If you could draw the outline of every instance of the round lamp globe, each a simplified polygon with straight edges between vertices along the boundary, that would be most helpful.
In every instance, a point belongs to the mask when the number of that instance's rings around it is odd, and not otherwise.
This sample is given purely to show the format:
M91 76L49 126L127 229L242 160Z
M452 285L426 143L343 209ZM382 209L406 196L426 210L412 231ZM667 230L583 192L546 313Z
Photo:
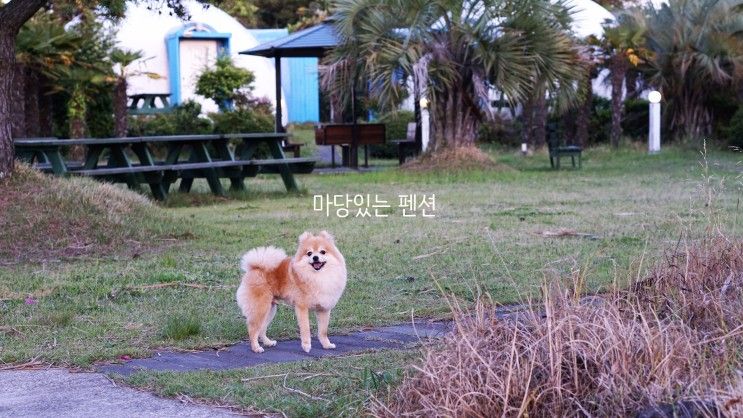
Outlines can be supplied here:
M651 91L648 95L648 101L652 103L658 103L660 102L662 97L660 92L658 91Z

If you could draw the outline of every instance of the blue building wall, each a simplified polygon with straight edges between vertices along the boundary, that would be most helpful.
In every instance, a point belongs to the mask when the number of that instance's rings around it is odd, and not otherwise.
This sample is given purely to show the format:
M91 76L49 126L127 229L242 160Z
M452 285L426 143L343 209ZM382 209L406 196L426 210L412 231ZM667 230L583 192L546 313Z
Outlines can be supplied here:
M292 123L319 122L319 89L318 58L282 58L282 86L286 103L288 121ZM288 29L256 29L250 31L260 43L268 42L288 35Z

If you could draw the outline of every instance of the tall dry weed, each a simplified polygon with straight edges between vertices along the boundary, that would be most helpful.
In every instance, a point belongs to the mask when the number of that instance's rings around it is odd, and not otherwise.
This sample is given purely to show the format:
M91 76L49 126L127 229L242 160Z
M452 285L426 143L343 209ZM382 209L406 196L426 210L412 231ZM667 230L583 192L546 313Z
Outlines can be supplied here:
M370 410L376 416L526 416L533 417L582 416L631 417L658 405L657 411L672 411L674 407L687 407L691 416L741 416L741 384L737 374L743 359L743 241L717 236L680 251L674 251L646 277L629 288L589 299L575 298L578 275L568 284L545 286L541 303L512 318L500 319L486 303L478 303L473 310L465 311L455 308L456 331L445 338L441 345L428 349L421 364L412 370L398 390L386 399L375 399Z

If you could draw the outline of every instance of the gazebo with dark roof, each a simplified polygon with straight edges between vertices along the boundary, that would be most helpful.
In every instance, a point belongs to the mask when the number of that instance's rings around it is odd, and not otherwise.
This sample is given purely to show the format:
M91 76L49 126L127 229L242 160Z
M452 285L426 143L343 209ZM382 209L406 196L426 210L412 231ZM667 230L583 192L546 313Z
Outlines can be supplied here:
M320 24L297 32L282 38L265 43L244 51L239 54L253 55L274 58L276 77L276 109L275 128L276 132L283 132L281 104L281 58L317 57L322 58L327 51L339 45L340 39L335 28L333 18L328 18Z
M319 24L279 39L264 43L253 48L240 52L240 54L261 56L268 58L274 58L276 77L276 99L275 132L285 132L282 123L281 98L281 58L289 58L312 57L321 58L330 50L341 44L341 39L335 26L335 21L334 17L329 17ZM351 123L354 125L351 149L351 163L354 168L358 167L358 131L355 127L357 119L353 118ZM416 144L420 144L420 107L417 100L414 103L417 124L416 131ZM351 96L351 102L352 114L355 114L356 91L352 87Z

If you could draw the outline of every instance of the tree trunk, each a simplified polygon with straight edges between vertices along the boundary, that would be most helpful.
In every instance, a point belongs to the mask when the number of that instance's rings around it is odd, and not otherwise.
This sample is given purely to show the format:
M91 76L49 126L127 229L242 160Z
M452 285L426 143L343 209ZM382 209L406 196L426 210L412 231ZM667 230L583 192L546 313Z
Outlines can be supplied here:
M13 106L12 99L13 78L12 76L15 64L15 40L19 29L29 19L45 4L48 0L12 0L0 8L0 179L10 176L13 170L15 157L11 131Z
M522 110L522 128L521 137L522 143L532 144L533 130L533 116L534 112L533 105L534 98L531 97L523 103Z
M635 69L631 69L626 72L625 86L626 88L626 99L635 99L639 93L638 91L637 84L640 73Z
M589 71L582 81L585 95L577 111L575 125L576 123L575 138L577 145L584 147L588 142L588 132L593 101L592 78L592 71Z
M13 71L15 59L15 34L2 31L0 31L0 180L10 176L14 168L14 149L12 140L11 123L12 118L11 111L11 90L13 85L13 81L11 75Z
M621 121L622 117L622 93L625 75L627 68L627 59L620 53L616 53L611 59L610 68L611 66L611 82L612 90L611 97L612 119L610 137L611 146L617 149L622 133Z
M28 68L26 77L25 102L25 117L26 135L29 137L40 137L39 98L39 89L40 91L38 73Z
M479 127L479 121L475 112L467 102L463 88L456 88L461 86L455 86L448 92L443 92L432 97L430 108L430 114L432 118L432 124L431 140L429 144L429 149L434 152L447 148L474 146L477 139Z
M117 82L114 88L113 106L114 116L114 137L126 137L128 133L127 93L127 81L125 77L120 77Z
M534 126L533 137L533 150L542 147L546 142L546 126L548 114L548 110L546 102L545 92L541 89L539 89L536 98L535 96L533 126Z
M13 66L13 70L11 75L12 81L12 88L10 92L10 100L11 106L10 110L11 120L11 134L13 138L24 138L28 136L27 134L25 116L25 92L27 83L26 80L26 66L16 62Z

